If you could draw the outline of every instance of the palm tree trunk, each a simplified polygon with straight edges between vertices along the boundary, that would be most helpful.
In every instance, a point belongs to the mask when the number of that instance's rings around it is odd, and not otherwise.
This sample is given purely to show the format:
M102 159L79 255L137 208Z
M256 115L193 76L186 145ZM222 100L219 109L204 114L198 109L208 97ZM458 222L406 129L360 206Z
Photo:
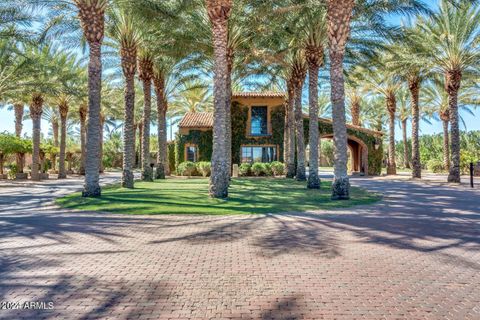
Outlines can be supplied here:
M142 123L143 124L142 133L142 142L141 147L142 161L142 165L141 169L142 173L142 181L153 181L153 168L149 165L151 164L150 157L150 134L151 112L151 79L143 80L144 104Z
M59 147L59 125L58 120L55 116L52 120L52 125L53 139L53 143L55 147ZM56 154L52 152L51 156L52 170L56 171Z
M157 102L157 120L158 124L157 129L158 142L157 165L155 177L157 179L165 179L167 168L167 138L166 115L167 109L168 107L165 95L165 83L164 79L162 75L157 75L154 79L154 83L155 87Z
M23 125L24 106L23 103L15 103L14 105L15 121L15 135L20 138L21 136ZM24 161L24 154L20 153L16 153L16 161L17 169L18 173L23 173Z
M349 191L350 185L347 173L347 163L348 159L347 148L347 136L345 110L345 92L343 70L343 63L345 48L350 32L350 20L353 12L354 0L328 0L327 11L329 46L329 51L331 64L330 69L331 87L332 117L334 148L334 177L332 185L332 199L336 200L345 199L349 199Z
M395 175L396 173L395 147L395 122L396 114L395 116L396 108L396 99L393 93L386 97L387 104L387 108L389 115L389 149L388 155L389 159L387 169L387 175Z
M60 143L59 162L59 166L58 179L63 179L67 177L66 173L65 164L66 141L66 123L67 119L66 116L61 115L60 119L61 123L60 138Z
M231 76L233 68L234 56L234 52L233 48L229 47L227 49L227 63L226 94L227 98L226 103L226 141L227 145L226 146L228 166L228 173L231 177L232 167L232 142L231 113L231 107L232 87L232 83Z
M360 101L359 101L356 99L355 98L352 102L351 107L351 113L352 121L352 125L359 126L361 126L360 121Z
M317 63L309 61L309 174L307 188L312 189L316 189L320 188L320 180L318 174L318 169L319 165L318 161L319 157L319 133L318 110L318 77L319 67Z
M304 82L304 77L298 84L296 89L295 102L295 126L296 136L297 156L296 179L298 181L306 181L305 156L304 126L302 106L302 90Z
M449 172L450 166L450 156L449 135L449 120L442 120L443 128L443 157L444 169Z
M23 126L23 125L24 105L21 103L16 103L14 104L15 124L15 133L17 137L21 137L21 134Z
M88 84L88 118L86 130L85 166L85 179L84 188L82 192L82 197L97 197L101 195L101 189L99 184L100 142L100 136L101 132L100 123L101 101L101 76L102 71L101 54L101 41L89 43L89 47Z
M81 155L79 173L81 175L85 175L85 163L86 135L86 126L87 112L88 106L83 103L80 106L79 110L80 128L80 139Z
M211 163L211 171L209 191L210 196L216 198L227 198L230 175L228 165L229 165L227 149L229 145L226 140L227 134L228 117L226 104L228 92L227 81L228 68L227 57L228 21L232 5L231 0L207 0L207 10L212 26L214 57L214 116L213 139L213 149Z
M409 88L411 96L412 123L412 143L412 178L421 178L421 162L420 158L419 135L419 96L420 82L417 76L409 80Z
M81 155L79 173L81 175L85 175L85 165L86 151L85 153L86 147L86 121L81 121L80 124L80 137L81 151Z
M138 159L137 166L139 168L141 168L142 164L142 158L143 160L142 154L142 150L143 132L143 122L141 121L137 124L138 128L138 152L135 153L138 155Z
M452 70L446 73L446 89L448 94L449 102L450 127L451 159L451 164L448 177L448 182L459 183L461 182L460 175L460 135L459 126L458 103L458 91L460 87L461 79L462 75L460 70Z
M135 100L134 77L134 72L130 74L125 74L125 79L126 83L124 100L125 99L123 138L123 158L122 181L122 187L133 189L134 187L134 175L133 170L135 163L135 135L134 108Z
M34 94L32 97L32 101L30 107L30 114L32 121L32 125L33 129L32 134L32 142L33 146L32 151L32 160L31 179L35 181L40 181L40 167L41 169L40 160L40 146L41 124L41 118L43 103L43 97L39 94Z
M293 85L293 81L289 78L287 85L288 96L287 99L285 121L286 130L286 135L285 139L286 141L285 152L286 156L284 161L285 161L287 170L286 175L287 178L294 178L296 169L295 162L295 152L296 148L295 139L295 119L294 115L295 105L295 90Z
M403 140L404 152L404 167L406 168L410 168L409 153L408 147L407 132L407 120L405 119L401 121L402 129Z
M105 117L101 112L100 119L100 133L99 137L100 143L99 154L100 152L99 159L99 173L103 173L104 172L103 159L103 154L104 138L103 134L104 129Z

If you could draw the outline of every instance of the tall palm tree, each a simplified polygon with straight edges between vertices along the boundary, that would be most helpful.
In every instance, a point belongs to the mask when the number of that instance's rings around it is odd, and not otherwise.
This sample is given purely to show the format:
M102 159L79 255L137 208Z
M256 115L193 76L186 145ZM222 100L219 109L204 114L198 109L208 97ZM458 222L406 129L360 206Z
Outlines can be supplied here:
M396 38L394 43L389 48L393 54L390 61L386 64L389 69L393 70L402 77L407 83L410 94L410 103L412 130L411 138L412 152L412 178L421 178L421 167L419 137L419 127L421 114L420 109L419 99L422 82L428 77L431 71L431 60L419 54L419 47L415 42L415 33L419 33L416 25L404 28L402 35ZM413 34L413 38L409 36Z
M292 75L293 73L295 96L294 117L295 123L294 127L295 129L297 157L296 176L297 181L306 181L305 156L304 125L303 121L302 102L302 96L303 86L307 72L307 63L306 63L304 51L303 50L296 53L295 58L295 63L293 64L293 68Z
M345 49L350 32L350 22L354 5L354 0L327 0L327 21L329 45L331 93L334 142L335 147L334 152L334 179L332 185L332 199L336 200L349 199L349 193L350 185L347 173L347 163L348 159L347 148L347 136L345 112L345 93L343 69L343 62L345 53Z
M398 98L399 106L398 111L399 123L402 130L403 148L403 166L406 168L410 168L410 158L408 145L407 134L407 122L410 117L411 111L410 113L409 99L407 91L402 89L398 91Z
M308 67L309 81L309 174L307 186L310 189L316 189L320 188L320 180L318 175L319 145L319 132L318 121L319 111L318 88L318 76L319 70L324 64L324 48L327 37L326 30L326 18L325 14L319 14L317 20L313 21L308 29L305 54Z
M142 139L141 144L142 164L141 168L142 172L142 180L147 181L153 181L153 171L151 166L150 168L150 134L151 112L151 96L153 72L153 57L151 52L146 48L142 48L139 53L138 61L139 77L143 83L144 101L144 105L142 123L143 124L142 131Z
M365 88L371 90L376 94L378 94L384 97L389 118L389 141L387 174L396 174L395 143L395 124L397 108L397 93L400 89L401 83L398 78L397 74L387 68L385 62L390 61L391 57L389 53L381 53L367 62L361 73L363 77L363 81Z
M66 172L65 164L66 150L67 123L67 119L69 108L69 97L66 95L61 95L58 100L58 105L60 116L61 129L60 138L59 166L58 175L58 179L63 179L67 177Z
M108 0L73 0L78 9L78 15L84 36L89 46L88 83L88 120L86 134L85 182L82 197L96 197L101 195L101 189L99 184L100 144L100 137L101 133L100 122L102 75L101 48L104 36L105 12L108 4Z
M165 95L165 75L162 69L158 67L154 69L154 76L153 78L156 95L157 103L157 131L158 141L157 164L157 168L155 174L155 179L165 179L165 177L167 166L167 130L166 115L168 108L168 104L167 99Z
M134 188L134 176L133 171L135 164L135 123L134 119L135 101L135 86L134 81L137 65L137 49L140 42L140 35L136 30L132 19L123 12L119 12L116 17L112 32L120 45L121 66L125 80L124 107L123 145L123 154L122 187L129 188Z
M227 103L228 99L227 94L228 89L225 76L228 72L227 54L228 40L228 21L232 7L232 0L206 0L207 11L212 27L214 58L214 117L213 140L212 165L209 192L210 196L216 198L228 198L229 175L227 144L225 140L227 133Z
M40 146L41 124L41 117L43 109L43 105L44 99L41 93L36 92L32 94L30 106L30 116L32 120L33 130L32 138L33 142L32 153L32 163L31 176L32 180L36 181L40 180Z
M165 176L168 171L167 154L167 120L166 116L169 108L169 100L181 98L186 98L186 96L192 88L188 85L194 85L198 82L196 75L188 75L182 71L184 58L182 54L177 54L167 55L159 52L159 56L155 58L154 71L154 75L153 79L157 102L157 166L155 175L156 179L165 179ZM197 105L197 102L189 100L195 105ZM198 89L199 87L194 87L193 89Z
M429 81L423 91L420 100L425 107L425 116L441 121L443 130L443 162L445 171L449 171L450 167L450 150L449 127L450 118L449 113L449 98L448 94L445 90L443 82L440 77L436 77ZM467 81L463 86L458 95L458 103L459 109L465 112L471 116L475 116L472 110L472 107L477 107L480 103L477 91L474 86L470 85ZM459 114L459 120L465 124L463 119Z
M460 183L460 138L458 104L458 97L463 78L476 71L480 57L479 45L480 41L480 8L469 1L459 1L452 4L451 1L443 0L440 3L440 10L426 19L420 18L418 25L419 30L416 34L415 42L419 49L420 53L429 58L433 63L435 70L444 73L444 85L449 97L449 104L451 160L448 182Z

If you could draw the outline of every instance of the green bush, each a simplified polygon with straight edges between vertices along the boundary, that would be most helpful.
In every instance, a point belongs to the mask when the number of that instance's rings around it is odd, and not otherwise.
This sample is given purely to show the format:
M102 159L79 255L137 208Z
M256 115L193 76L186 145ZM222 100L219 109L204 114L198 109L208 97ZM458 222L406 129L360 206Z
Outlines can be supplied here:
M267 176L273 176L273 172L272 168L271 163L264 163L264 174Z
M434 173L440 173L444 171L444 166L443 161L436 159L432 159L427 162L427 168Z
M195 163L189 161L185 161L185 162L180 163L177 169L177 173L183 176L191 176L195 174L196 172L196 167Z
M284 164L278 161L275 161L270 164L274 176L280 176L284 175L285 171L285 167Z
M197 163L196 164L196 170L200 173L201 173L203 177L207 177L210 176L211 172L211 163L206 161L202 161Z
M12 180L16 178L16 174L18 173L18 168L16 164L14 163L13 162L10 166L10 171L9 169L8 175L9 179L13 179Z
M248 163L242 163L239 167L239 172L240 176L246 176L250 175L251 165Z
M259 176L266 173L266 168L264 163L256 162L252 164L251 170L254 176Z

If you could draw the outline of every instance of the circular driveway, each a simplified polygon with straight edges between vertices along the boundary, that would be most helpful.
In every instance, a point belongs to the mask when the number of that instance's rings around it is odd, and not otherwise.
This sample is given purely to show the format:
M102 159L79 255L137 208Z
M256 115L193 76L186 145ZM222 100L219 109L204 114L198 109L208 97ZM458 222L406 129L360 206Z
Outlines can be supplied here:
M7 319L339 319L480 319L480 189L382 178L354 178L351 183L385 194L384 200L375 205L331 211L242 216L132 216L68 211L57 208L49 203L54 197L79 189L82 183L80 179L21 185L0 185L0 302L45 302L32 309L0 310L0 318ZM103 178L105 182L115 181L119 175L111 174Z

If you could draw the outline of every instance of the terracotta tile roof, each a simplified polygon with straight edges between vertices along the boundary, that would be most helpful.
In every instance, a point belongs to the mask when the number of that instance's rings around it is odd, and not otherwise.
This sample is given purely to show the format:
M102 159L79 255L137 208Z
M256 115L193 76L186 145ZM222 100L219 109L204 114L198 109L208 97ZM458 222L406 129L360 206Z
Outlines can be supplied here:
M213 128L213 113L209 112L189 112L184 115L178 126L181 128ZM351 124L347 124L347 128L367 133L368 134L379 136L383 136L382 132L362 127L356 126ZM331 124L333 120L324 118L319 118L320 122ZM310 117L306 114L303 114L304 118L308 119Z
M233 98L237 98L239 97L243 98L254 97L259 97L272 98L270 97L279 98L285 98L285 96L286 96L284 92L234 92L232 95Z
M209 128L213 127L213 113L209 112L189 112L184 115L178 126L182 128Z
M384 134L383 132L370 129L350 124L346 123L347 128L363 132L373 135L379 136L383 136ZM331 119L323 118L319 117L319 121L325 123L332 124L332 120ZM303 116L306 119L310 118L309 117L309 115L304 113Z

